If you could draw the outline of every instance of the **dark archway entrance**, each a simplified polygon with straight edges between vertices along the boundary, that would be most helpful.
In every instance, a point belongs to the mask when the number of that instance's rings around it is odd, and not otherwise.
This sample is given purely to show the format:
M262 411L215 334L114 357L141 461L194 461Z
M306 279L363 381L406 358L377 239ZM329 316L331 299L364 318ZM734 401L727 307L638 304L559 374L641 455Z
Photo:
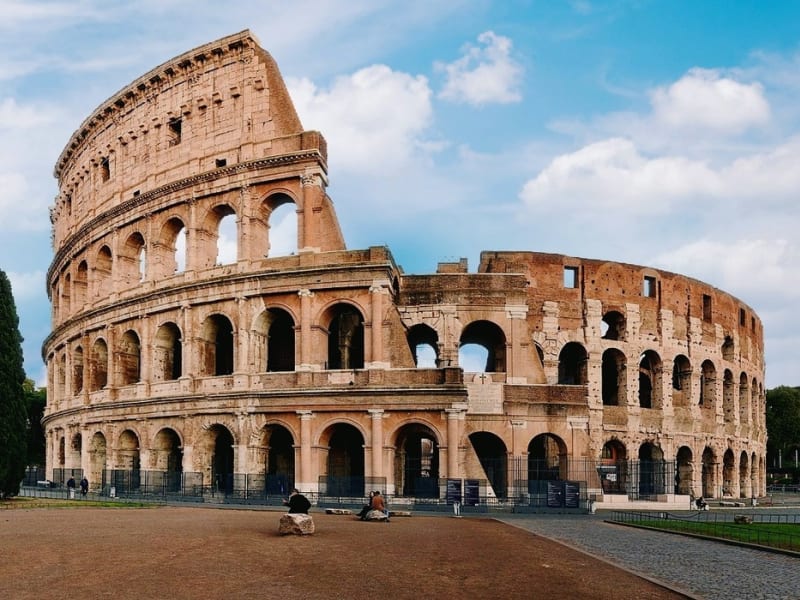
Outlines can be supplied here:
M397 440L397 451L395 459L395 475L396 489L400 495L410 497L435 498L439 496L439 447L435 436L431 429L421 424L405 425L398 433Z
M327 474L324 489L327 496L336 496L361 497L365 495L364 457L364 438L358 429L348 424L335 424L329 431L327 467Z
M214 490L227 494L231 493L234 488L234 451L233 447L234 443L233 437L229 430L223 426L219 425L215 425L211 428L210 432L214 439L213 448L213 452L211 458L211 471L213 486Z
M477 432L470 435L469 439L478 458L486 478L496 497L507 498L507 450L505 445L499 437L489 432Z
M676 458L677 464L676 487L675 493L682 495L692 495L693 463L693 455L691 449L686 446L682 446L678 451Z
M540 434L533 438L528 446L528 493L533 494L545 494L547 490L547 482L565 479L566 462L562 466L562 457L566 457L566 448L564 442L556 436L551 434Z
M285 497L294 486L295 479L294 474L295 469L293 439L291 433L284 427L280 425L270 425L265 428L264 443L266 447L265 458L265 490L268 495L278 495Z
M666 493L666 463L663 458L663 453L661 449L650 442L646 442L640 446L639 453L639 476L638 495L640 500L657 500L657 495Z

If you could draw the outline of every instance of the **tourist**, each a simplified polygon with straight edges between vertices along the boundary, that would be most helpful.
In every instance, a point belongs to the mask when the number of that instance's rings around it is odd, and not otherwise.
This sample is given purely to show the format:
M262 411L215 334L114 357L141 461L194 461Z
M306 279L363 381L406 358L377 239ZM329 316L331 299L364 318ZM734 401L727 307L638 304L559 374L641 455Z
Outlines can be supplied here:
M372 500L375 492L370 491L367 502L362 508L358 515L358 516L362 521L366 519L366 515L372 510Z
M389 514L385 504L384 499L380 492L376 490L373 495L371 505L372 510L381 511L386 517L386 522L389 522Z
M80 482L81 494L81 495L85 497L88 493L89 483L85 476Z
M74 498L75 494L76 483L74 477L70 477L67 482L68 494L70 499Z
M293 514L307 514L311 506L311 502L295 487L288 499L283 501L283 504L289 507L288 513Z

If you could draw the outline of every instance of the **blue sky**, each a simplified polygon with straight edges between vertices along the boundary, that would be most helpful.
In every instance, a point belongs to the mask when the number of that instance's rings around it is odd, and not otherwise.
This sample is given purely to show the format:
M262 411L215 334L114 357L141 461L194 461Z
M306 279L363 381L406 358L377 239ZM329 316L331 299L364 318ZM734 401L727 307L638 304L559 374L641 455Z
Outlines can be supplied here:
M793 312L800 299L800 102L800 2L593 1L323 0L215 2L172 0L0 1L0 266L12 281L23 333L26 373L41 384L45 379L39 348L50 327L44 276L52 256L48 210L57 191L52 166L72 133L93 109L139 75L191 48L247 28L277 60L306 129L321 129L329 143L330 190L349 248L387 244L407 273L433 273L437 262L465 257L474 271L481 250L532 250L650 265L699 278L737 296L759 312L766 330L767 387L799 384L800 321Z

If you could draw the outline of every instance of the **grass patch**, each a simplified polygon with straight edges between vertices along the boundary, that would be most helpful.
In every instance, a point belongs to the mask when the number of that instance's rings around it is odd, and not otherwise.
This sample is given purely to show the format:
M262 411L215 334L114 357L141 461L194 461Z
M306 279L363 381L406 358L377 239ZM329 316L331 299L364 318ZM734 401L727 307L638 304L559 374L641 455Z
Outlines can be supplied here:
M83 499L79 500L16 497L0 501L0 509L11 509L62 508L82 508L91 507L95 508L99 507L104 508L149 508L159 506L151 503L120 501L90 500Z
M674 519L660 520L653 519L638 521L631 523L640 526L692 534L782 549L800 551L800 524L782 523L765 523L735 524L731 522L705 522Z

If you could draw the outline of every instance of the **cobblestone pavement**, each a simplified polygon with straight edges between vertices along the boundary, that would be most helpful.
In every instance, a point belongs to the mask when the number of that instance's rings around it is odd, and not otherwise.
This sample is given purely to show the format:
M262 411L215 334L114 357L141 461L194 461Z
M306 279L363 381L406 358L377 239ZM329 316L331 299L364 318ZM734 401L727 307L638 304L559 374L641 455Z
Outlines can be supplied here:
M592 515L555 515L505 516L500 520L551 539L557 540L640 574L664 583L695 597L711 600L751 600L800 600L800 559L790 556L672 534L604 523L602 514Z

